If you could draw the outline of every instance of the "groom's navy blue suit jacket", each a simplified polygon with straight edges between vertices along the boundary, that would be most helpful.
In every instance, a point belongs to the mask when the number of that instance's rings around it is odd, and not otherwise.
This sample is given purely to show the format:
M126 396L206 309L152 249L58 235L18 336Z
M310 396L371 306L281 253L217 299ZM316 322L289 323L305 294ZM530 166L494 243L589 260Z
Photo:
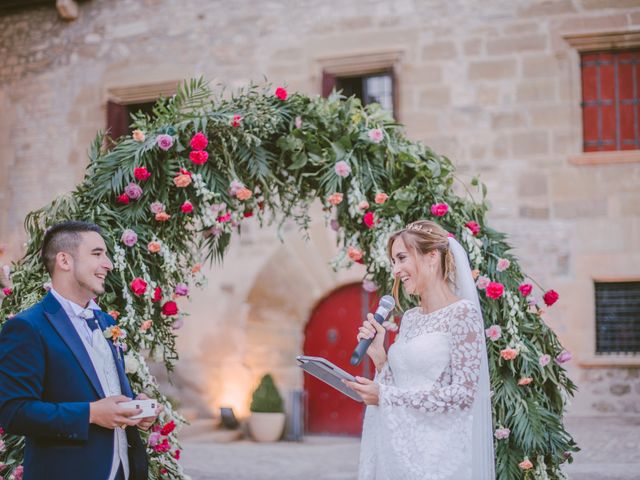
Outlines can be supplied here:
M77 479L106 480L112 464L114 445L114 431L89 423L89 403L105 397L93 365L81 339L62 307L52 294L48 293L42 301L7 321L0 332L0 424L7 432L26 436L24 464L24 480L62 480ZM146 479L148 466L145 448L135 427L128 427L127 434L131 480ZM123 395L134 397L124 370L123 360L109 340L116 363ZM97 318L102 330L115 323L110 316L97 311Z

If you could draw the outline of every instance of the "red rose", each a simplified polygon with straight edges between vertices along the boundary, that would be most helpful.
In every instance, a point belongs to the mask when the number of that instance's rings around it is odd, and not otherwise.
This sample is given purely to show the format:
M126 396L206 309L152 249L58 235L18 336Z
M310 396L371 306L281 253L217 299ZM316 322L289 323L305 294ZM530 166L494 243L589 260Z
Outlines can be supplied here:
M12 294L13 292L12 288L6 287L2 289L4 296L8 296Z
M498 282L490 282L486 288L486 296L492 299L497 299L499 298L503 295L504 291L504 285Z
M166 436L173 432L176 426L174 421L172 420L163 426L160 432L162 436Z
M529 296L532 291L532 287L533 288L531 284L524 283L520 285L519 285L518 289L522 295L526 297Z
M152 302L156 303L162 300L162 291L160 287L156 287L154 291Z
M129 204L130 199L126 193L124 193L120 195L116 198L117 203L124 204Z
M431 206L431 211L432 215L439 217L443 216L447 213L449 208L447 204L445 203L438 203L440 204L435 204Z
M145 293L147 288L147 284L145 280L139 277L137 277L131 282L130 287L131 289L135 295L139 296Z
M186 214L193 212L193 206L190 201L186 201L182 204L181 209L181 211Z
M253 216L253 211L245 211L243 214L244 218L249 218Z
M180 459L181 452L178 448L176 451L175 449L174 455L173 453L175 459L178 460Z
M284 88L280 87L278 87L275 92L275 96L279 99L283 101L287 99L288 93Z
M139 181L144 181L150 177L151 175L147 168L143 167L137 167L139 168L134 168L134 177Z
M465 224L465 225L471 232L474 236L477 236L480 231L480 227L478 223L474 221L470 221Z
M197 165L201 165L205 163L206 162L208 158L208 154L206 151L202 150L197 150L199 151L194 151L190 152L189 157L192 162Z
M549 290L544 294L543 299L544 301L547 306L551 306L555 303L556 303L559 298L559 294L555 291L553 290Z
M231 125L235 128L239 127L243 119L244 118L240 115L236 114L235 116L234 114L232 121L231 120Z
M373 228L376 222L376 220L373 212L369 211L364 216L363 221L368 228Z
M197 150L198 151L203 150L207 147L208 143L208 139L207 138L203 133L200 132L195 135L192 138L190 142L190 146L193 150Z
M173 301L167 301L162 307L162 313L166 316L172 316L177 314L178 313L178 309L177 304Z

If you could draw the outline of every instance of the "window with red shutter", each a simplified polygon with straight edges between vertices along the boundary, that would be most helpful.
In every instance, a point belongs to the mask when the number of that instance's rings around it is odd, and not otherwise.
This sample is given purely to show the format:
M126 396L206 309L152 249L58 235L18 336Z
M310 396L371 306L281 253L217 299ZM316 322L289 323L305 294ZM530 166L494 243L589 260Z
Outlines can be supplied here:
M594 52L582 52L581 57L583 129L583 148L584 152L633 150L640 149L640 104L640 49Z

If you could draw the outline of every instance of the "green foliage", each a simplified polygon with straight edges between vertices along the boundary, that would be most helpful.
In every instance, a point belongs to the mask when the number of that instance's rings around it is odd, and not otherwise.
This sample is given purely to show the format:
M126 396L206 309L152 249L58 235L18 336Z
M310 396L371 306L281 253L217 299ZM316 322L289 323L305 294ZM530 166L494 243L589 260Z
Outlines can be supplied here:
M510 480L544 475L551 480L561 478L560 466L578 448L561 423L566 401L576 390L561 364L552 360L563 350L558 340L542 319L540 309L518 293L518 285L527 280L504 235L487 225L486 187L476 177L464 182L457 177L451 160L405 137L401 126L376 105L363 108L359 100L334 94L329 99L293 94L283 101L274 96L272 90L253 85L232 94L211 91L205 81L198 79L185 82L174 97L158 100L152 115L134 114L133 125L147 136L140 142L126 135L107 151L102 133L91 145L85 178L73 192L26 216L25 225L29 238L25 257L13 266L12 293L0 306L2 320L33 305L45 295L43 284L49 280L37 256L45 228L65 219L90 220L101 226L116 267L106 280L107 293L99 300L104 310L120 312L118 323L127 333L128 355L136 355L141 365L129 374L134 389L163 400L144 359L162 360L170 370L176 362L174 317L162 314L162 306L174 293L176 285L200 286L205 280L196 268L201 262L223 259L233 233L240 230L246 216L252 215L261 223L295 220L304 231L309 222L308 209L312 200L322 200L328 220L338 224L338 241L344 252L350 245L361 249L368 277L385 292L390 290L392 278L385 251L386 239L391 232L417 219L433 219L458 238L469 253L473 269L504 286L505 294L496 300L480 294L485 326L500 325L503 336L487 343L491 375L494 427L511 429L510 437L496 442L497 479ZM182 478L182 472L171 454L150 450L152 479L159 479L161 469L168 469L163 478ZM7 447L0 455L0 462L15 466L21 462L23 440L17 437L3 436ZM190 141L197 132L206 134L208 161L200 166L190 161ZM115 200L131 182L139 183L144 194L125 205ZM145 295L132 296L128 284L138 276L150 285ZM138 243L126 248L120 239L125 228L136 231ZM229 189L232 181L246 186L252 197L240 199ZM192 184L179 188L174 181L182 168L192 174ZM434 218L429 207L436 203L447 203L448 214ZM171 135L173 147L163 150L155 143L159 134ZM160 222L150 208L160 202L170 217ZM346 178L337 175L334 165L343 160L352 170ZM146 167L152 176L139 182L133 175L136 167ZM500 350L514 347L519 355L511 361L501 359ZM474 237L464 225L471 220L480 224L480 233ZM352 265L345 253L334 262L337 269ZM528 457L536 468L526 473L517 465ZM343 194L343 201L335 207L326 199L334 193ZM146 246L152 241L162 244L161 252L152 254ZM497 263L500 258L511 260L509 268L499 273ZM374 128L383 131L382 141L376 143L369 135ZM371 229L363 222L365 211L376 218ZM180 422L179 416L169 408L164 419ZM377 192L390 195L385 203L374 203ZM186 201L194 206L191 214L180 211ZM163 301L153 302L154 289L162 291ZM541 367L540 356L549 355L552 362ZM517 384L525 376L534 380L526 387ZM404 306L412 306L416 299L404 298ZM151 321L151 328L141 329L143 321ZM236 127L232 121L235 115L242 118ZM364 209L358 207L364 200L370 205Z
M283 400L270 374L266 374L262 377L257 389L253 392L250 410L251 412L268 413L284 413Z

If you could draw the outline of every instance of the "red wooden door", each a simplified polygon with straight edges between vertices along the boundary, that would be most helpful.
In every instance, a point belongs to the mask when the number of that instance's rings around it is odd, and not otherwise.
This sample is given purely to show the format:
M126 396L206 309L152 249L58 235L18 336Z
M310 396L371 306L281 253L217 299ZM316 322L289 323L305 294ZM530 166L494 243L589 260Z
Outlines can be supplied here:
M377 304L377 297L364 291L359 283L339 288L319 303L313 312L305 330L304 355L324 357L351 374L372 378L374 369L367 356L358 367L351 366L349 361L355 347L357 331L368 311L374 311ZM315 378L305 373L304 386L307 398L307 433L319 434L361 435L364 411L364 404L355 401Z

